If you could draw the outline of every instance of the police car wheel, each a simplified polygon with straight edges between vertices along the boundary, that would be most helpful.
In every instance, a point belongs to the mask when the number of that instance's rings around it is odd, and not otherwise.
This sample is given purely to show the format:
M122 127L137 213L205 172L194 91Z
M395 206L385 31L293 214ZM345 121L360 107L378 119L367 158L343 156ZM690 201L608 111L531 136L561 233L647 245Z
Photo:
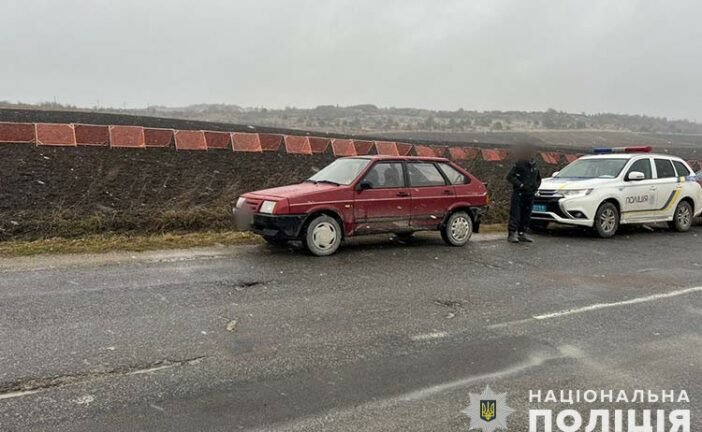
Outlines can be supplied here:
M448 244L452 246L464 246L469 240L473 232L473 225L472 220L466 212L459 211L454 213L450 216L441 230L442 239Z
M692 225L693 219L693 211L691 205L686 201L680 201L677 206L675 211L673 221L670 223L673 229L678 232L684 232L689 231Z
M596 213L595 220L595 229L598 235L603 238L609 238L614 236L619 226L619 212L617 208L613 203L606 202L601 204Z
M263 238L269 245L276 246L282 246L286 245L287 241L285 240L280 239L273 236L263 236Z
M304 244L309 252L316 256L327 256L333 254L339 248L342 238L342 233L340 225L334 218L324 215L320 215L312 220L307 226L304 240Z

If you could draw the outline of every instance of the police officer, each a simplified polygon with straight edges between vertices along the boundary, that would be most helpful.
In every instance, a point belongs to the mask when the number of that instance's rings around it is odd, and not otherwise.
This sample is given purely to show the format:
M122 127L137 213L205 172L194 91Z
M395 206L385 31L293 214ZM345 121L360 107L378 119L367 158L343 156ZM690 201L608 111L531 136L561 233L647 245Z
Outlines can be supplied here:
M515 164L509 172L506 178L512 185L513 189L508 229L509 233L508 237L508 241L512 243L527 242L533 242L533 239L526 234L530 221L534 196L536 192L541 184L541 175L534 161L535 151L531 145L522 145L516 149L516 160Z

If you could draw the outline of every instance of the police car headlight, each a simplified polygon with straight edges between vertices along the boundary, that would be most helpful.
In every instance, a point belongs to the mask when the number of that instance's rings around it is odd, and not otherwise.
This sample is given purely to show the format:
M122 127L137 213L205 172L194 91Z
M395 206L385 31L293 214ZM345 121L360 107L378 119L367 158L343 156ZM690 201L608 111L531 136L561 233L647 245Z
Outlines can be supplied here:
M241 208L244 204L246 200L242 197L239 197L236 203L236 208Z
M592 191L592 189L581 189L577 190L564 190L559 192L565 197L574 197L585 196L589 195Z
M260 213L271 214L272 214L274 210L276 205L276 201L264 201L261 206L260 209Z

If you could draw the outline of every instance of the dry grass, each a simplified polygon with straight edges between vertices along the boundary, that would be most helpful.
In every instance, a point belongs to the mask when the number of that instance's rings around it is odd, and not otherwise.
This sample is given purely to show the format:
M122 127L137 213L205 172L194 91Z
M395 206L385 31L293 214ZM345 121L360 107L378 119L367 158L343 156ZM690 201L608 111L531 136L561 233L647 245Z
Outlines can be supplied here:
M87 253L101 253L115 251L139 251L181 248L204 247L219 245L255 244L261 241L259 236L249 233L229 231L205 231L203 232L154 234L126 234L114 233L90 235L78 238L53 238L30 241L17 240L0 242L0 257L27 256L42 254Z
M507 225L505 224L484 224L486 225L481 224L480 227L480 232L481 234L492 233L499 233L506 232L507 230Z
M262 239L257 235L248 232L226 231L204 231L200 232L178 232L161 234L115 233L85 235L81 237L71 238L58 237L36 240L22 240L0 241L0 257L29 256L43 254L98 253L103 253L115 251L140 251L205 247L221 245L225 246L260 243ZM502 224L487 224L481 226L480 233L497 233L506 231L506 226Z

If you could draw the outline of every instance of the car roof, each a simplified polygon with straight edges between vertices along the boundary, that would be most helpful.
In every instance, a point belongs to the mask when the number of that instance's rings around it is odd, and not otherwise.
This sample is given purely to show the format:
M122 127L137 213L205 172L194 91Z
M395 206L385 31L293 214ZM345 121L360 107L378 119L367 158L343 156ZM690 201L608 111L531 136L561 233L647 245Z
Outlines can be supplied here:
M633 153L619 153L597 154L585 155L581 158L594 159L630 159L641 156L653 157L674 159L683 161L683 159L679 157L671 155L659 154L655 153L639 152Z
M449 160L447 158L437 157L410 156L403 156L381 155L364 155L362 156L350 156L344 158L357 158L375 160L396 160L419 161L436 161L445 162Z

